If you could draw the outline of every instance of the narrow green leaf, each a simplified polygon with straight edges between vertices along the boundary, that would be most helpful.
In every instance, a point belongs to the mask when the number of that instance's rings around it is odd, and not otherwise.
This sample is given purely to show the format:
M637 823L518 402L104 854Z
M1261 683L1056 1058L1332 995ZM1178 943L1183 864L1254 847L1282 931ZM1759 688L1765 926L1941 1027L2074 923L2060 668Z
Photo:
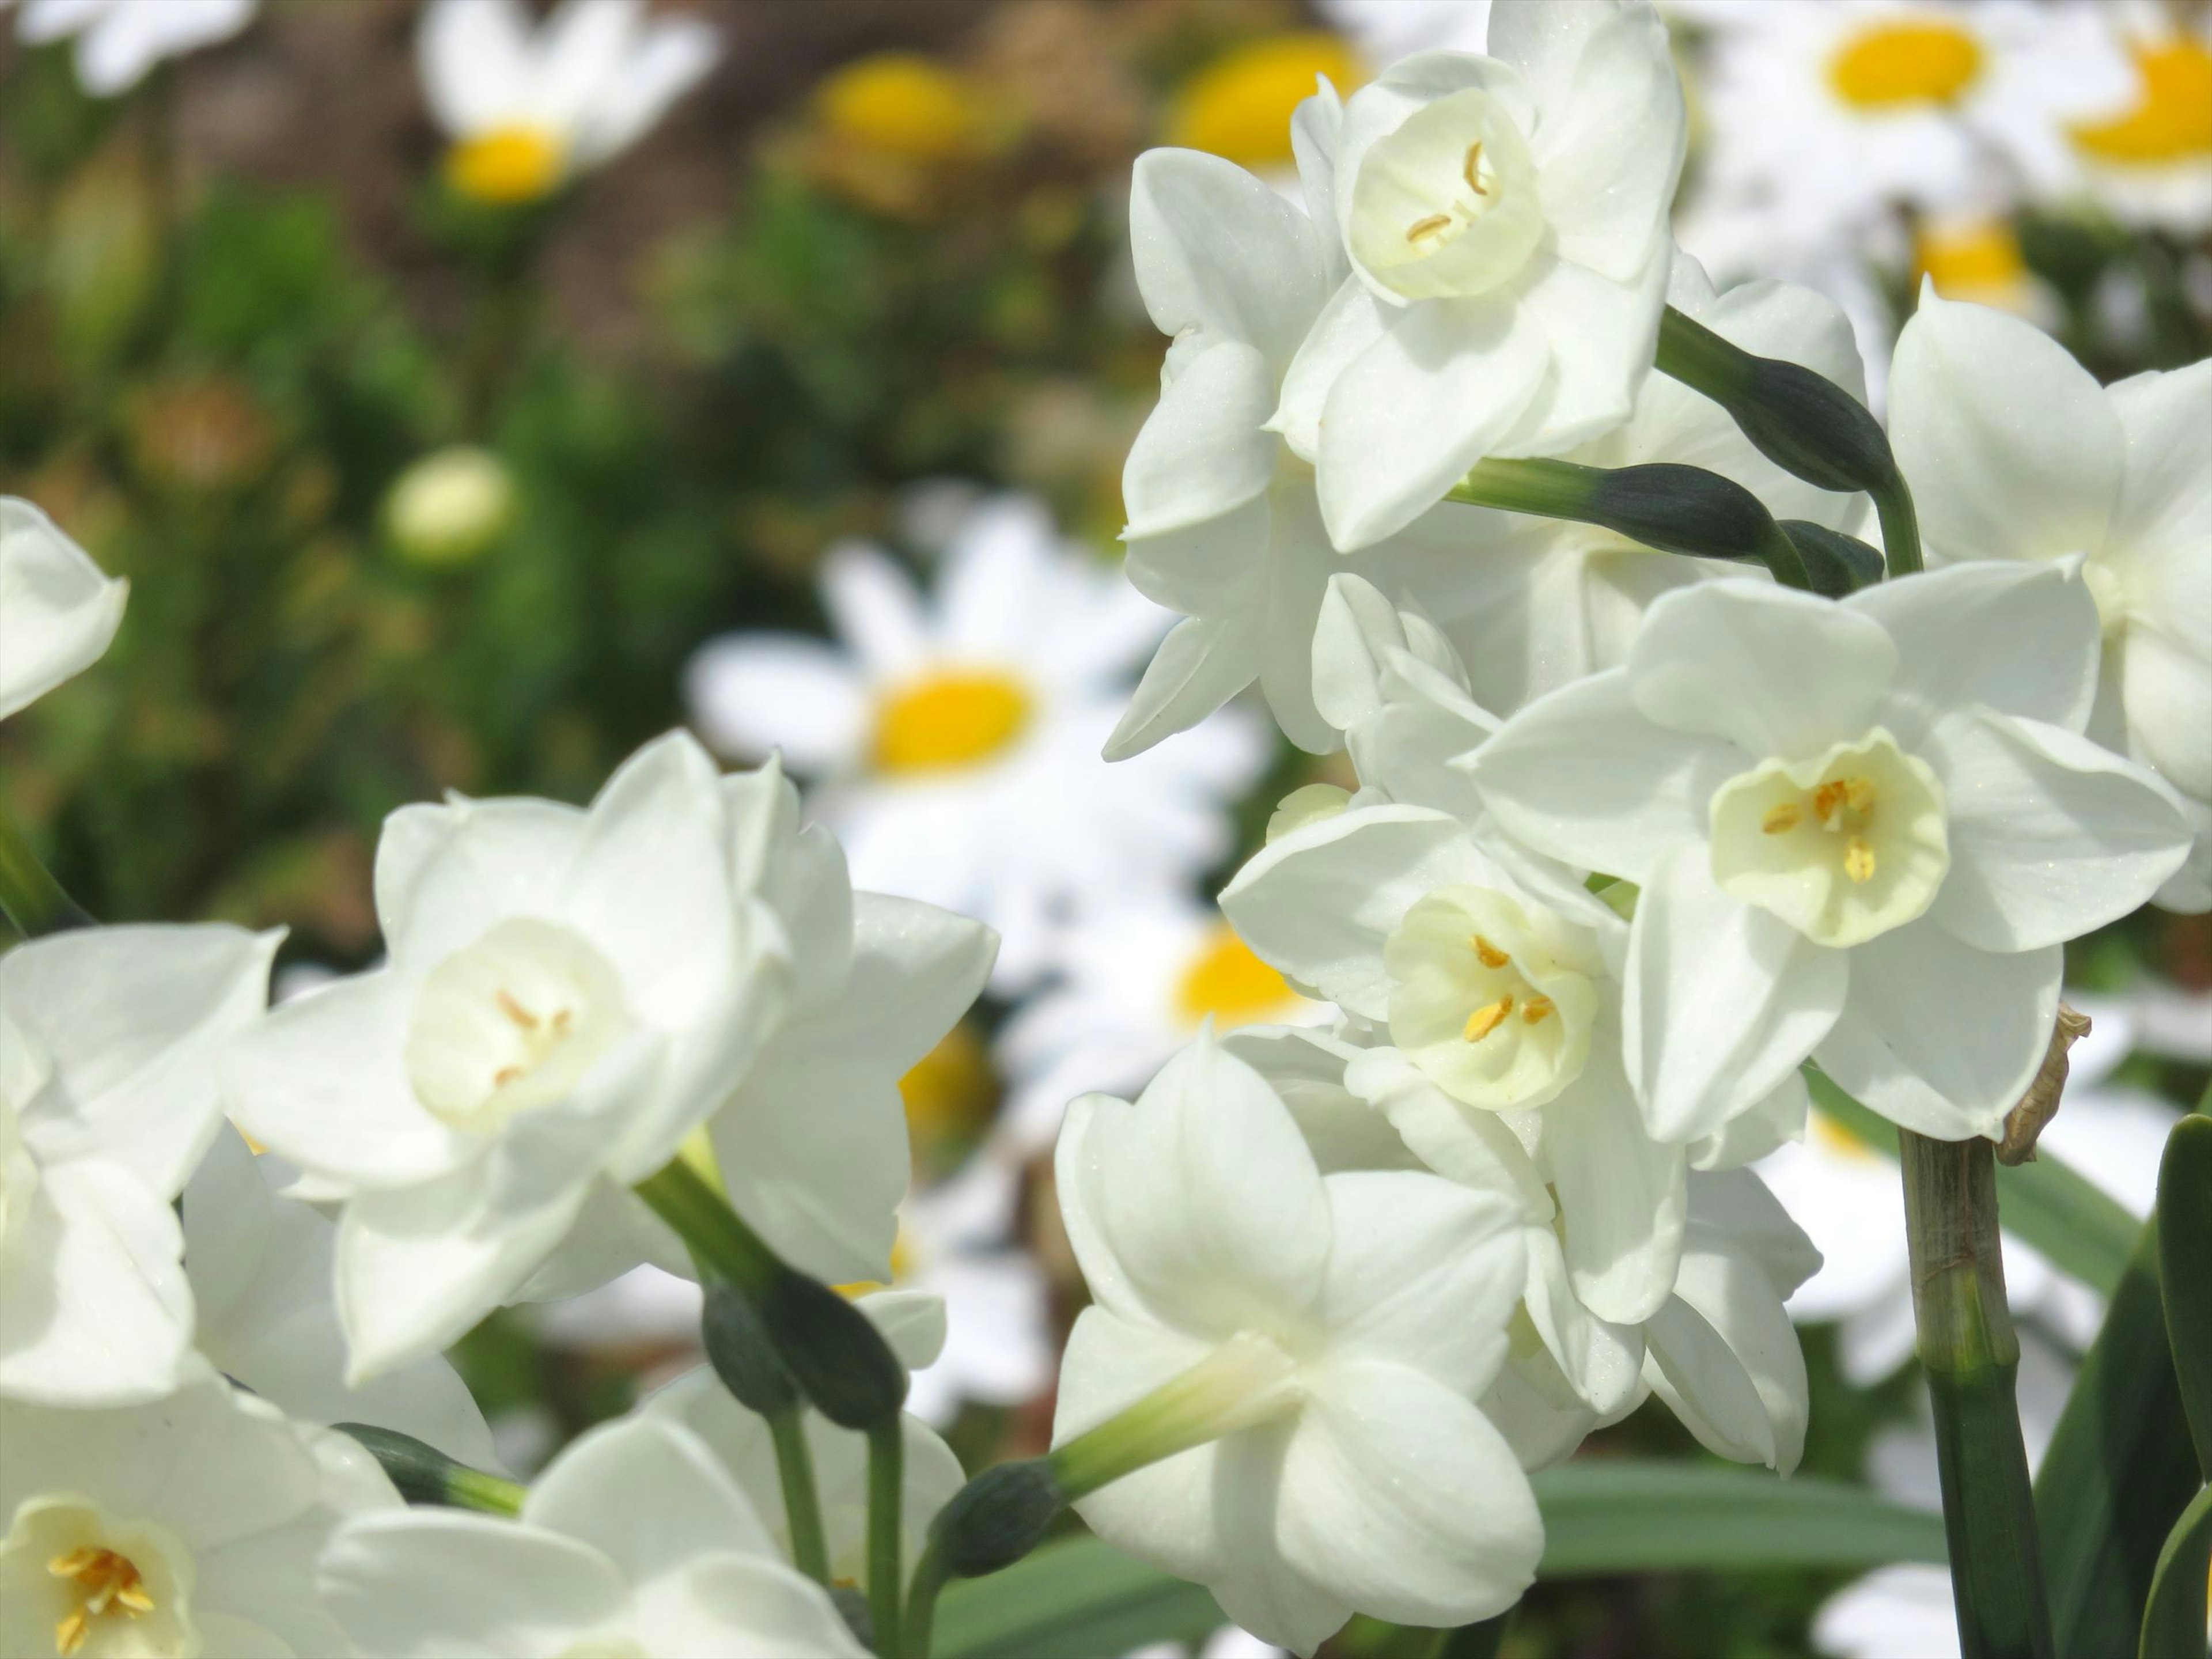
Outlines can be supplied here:
M1764 1474L1675 1462L1594 1458L1545 1472L1533 1480L1547 1530L1542 1575L1568 1577L1659 1571L1814 1565L1856 1568L1900 1561L1942 1562L1947 1554L1942 1516L1892 1504L1856 1486L1809 1478L1783 1480ZM1090 1537L1048 1544L1002 1572L949 1585L939 1602L933 1652L940 1659L1103 1658L1150 1641L1189 1638L1217 1628L1223 1617L1209 1593L1141 1565Z
M2171 1530L2156 1565L2139 1641L2139 1659L2165 1659L2206 1651L2209 1579L2212 1579L2212 1486L2200 1492Z
M939 1659L1031 1659L1046 1653L1058 1659L1106 1659L1153 1641L1201 1639L1224 1621L1211 1592L1136 1561L1093 1538L1081 1537L1045 1546L1015 1565L986 1578L957 1582L945 1589L938 1607L933 1654Z
M2142 1226L2123 1206L2081 1175L2045 1152L2030 1164L1996 1169L2000 1214L2003 1226L2068 1273L2108 1297L2124 1273ZM1896 1127L1814 1067L1803 1073L1816 1107L1824 1114L1870 1146L1894 1157L1898 1147Z
M2161 1159L2158 1204L2160 1253L2165 1297L2165 1322L2183 1404L2192 1434L2200 1470L2212 1480L2212 1119L2191 1115L2175 1126Z
M2103 1328L2086 1357L2034 1484L2045 1585L2060 1659L2104 1659L2134 1650L2158 1556L2170 1527L2195 1494L2199 1483L2166 1333L2159 1285L2157 1224L2153 1221L2110 1302Z

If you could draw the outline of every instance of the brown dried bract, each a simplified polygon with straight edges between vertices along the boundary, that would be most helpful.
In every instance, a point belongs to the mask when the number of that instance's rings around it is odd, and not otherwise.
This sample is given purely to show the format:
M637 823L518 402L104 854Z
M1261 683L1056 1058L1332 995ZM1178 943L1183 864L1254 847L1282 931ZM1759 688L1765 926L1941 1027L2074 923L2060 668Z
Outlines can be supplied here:
M2038 1074L2019 1103L2007 1114L2003 1134L1995 1153L1999 1163L2013 1167L2036 1159L2035 1145L2043 1129L2057 1111L2069 1072L2069 1052L2073 1043L2090 1031L2090 1018L2063 1004L2059 1009L2046 1054Z

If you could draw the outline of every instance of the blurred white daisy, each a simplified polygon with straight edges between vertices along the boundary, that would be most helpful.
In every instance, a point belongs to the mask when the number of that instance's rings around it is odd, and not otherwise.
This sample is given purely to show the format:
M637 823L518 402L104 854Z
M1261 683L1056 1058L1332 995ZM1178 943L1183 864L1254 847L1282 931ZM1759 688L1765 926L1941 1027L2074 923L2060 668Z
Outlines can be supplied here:
M2117 112L2075 124L2069 133L2087 197L2125 223L2158 227L2188 234L2212 226L2212 16L2199 9L2191 19L2153 0L2110 0L2106 14L2109 24L2119 33L2141 77L2136 99Z
M446 178L459 193L481 202L509 206L543 198L577 173L605 161L636 141L711 69L720 52L720 36L714 27L695 16L647 17L644 0L566 0L540 27L520 0L429 0L417 38L418 66L430 113L453 142L446 160Z
M757 757L780 748L791 770L820 781L810 806L840 836L855 886L926 900L991 923L1004 939L993 986L1001 992L1031 982L1052 958L1060 931L1083 913L1183 885L1231 850L1230 805L1255 781L1269 754L1260 725L1242 709L1227 709L1172 743L1111 767L1099 757L1135 675L1170 620L1104 564L1061 538L1036 501L1004 495L980 505L948 545L930 599L880 550L848 544L824 560L821 588L838 642L780 633L732 634L708 642L686 667L686 693L694 723L711 745L731 756Z
M1319 1023L1334 1014L1331 1006L1301 996L1279 972L1256 957L1211 905L1201 906L1184 895L1164 895L1097 913L1071 929L1064 943L1060 977L1030 998L1000 1030L996 1055L1012 1091L998 1130L1002 1145L1017 1157L1033 1157L1053 1144L1067 1101L1091 1091L1132 1097L1209 1018L1221 1034L1248 1025Z
M1437 49L1481 54L1486 43L1490 0L1317 0L1322 19L1351 40L1369 68L1378 70L1414 53Z
M1783 1146L1756 1165L1762 1178L1822 1252L1823 1267L1790 1299L1789 1311L1800 1322L1840 1322L1839 1358L1846 1376L1863 1386L1881 1380L1911 1357L1915 1340L1907 1247L1896 1160L1866 1146L1814 1110L1804 1141ZM2093 1019L2093 1031L2074 1048L2062 1108L2043 1133L2039 1145L2142 1217L2153 1207L2160 1154L2179 1109L2154 1095L2107 1080L2130 1051L2149 1045L2126 1002L2082 997L2075 1000ZM2039 1319L2076 1347L2087 1347L2102 1317L2102 1298L2009 1233L2003 1249L2008 1300L2017 1317ZM2212 1000L2197 999L2197 1029L2212 1034ZM2185 1043L2160 1045L2190 1058L2183 1032ZM2197 1039L2212 1052L2212 1036Z
M17 38L27 45L37 45L75 36L75 65L81 85L96 96L112 96L133 88L156 64L229 38L242 30L253 17L259 0L23 0L17 15ZM0 0L1 9L11 0Z
M2047 194L2072 177L2065 131L2069 124L2106 118L2127 106L2137 89L2136 72L2095 4L2078 0L1856 0L1846 6L1820 0L1700 0L1690 11L1713 31L1704 109L1707 123L1701 190L1764 218L1783 241L1816 247L1903 204L1922 209L2005 204L2024 193Z

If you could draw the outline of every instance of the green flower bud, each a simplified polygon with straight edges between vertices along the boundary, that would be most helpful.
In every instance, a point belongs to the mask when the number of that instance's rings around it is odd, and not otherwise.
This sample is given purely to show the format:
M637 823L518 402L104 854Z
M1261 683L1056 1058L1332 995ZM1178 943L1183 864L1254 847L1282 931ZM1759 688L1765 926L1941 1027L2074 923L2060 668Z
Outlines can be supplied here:
M931 1524L931 1547L943 1571L951 1577L974 1577L996 1571L1022 1559L1040 1543L1066 1502L1047 1458L1035 1458L994 1466L979 1475L957 1493Z
M800 1398L796 1382L779 1356L750 1298L720 1276L705 1276L702 1338L707 1356L720 1380L742 1406L765 1418L798 1406Z
M774 1276L763 1289L757 1310L761 1322L800 1390L822 1415L840 1426L862 1430L890 1420L902 1407L908 1387L908 1373L872 1322L854 1304L830 1287L787 1268Z
M459 567L482 556L512 525L517 509L517 494L509 471L496 456L479 447L453 446L415 462L392 487L385 502L384 519L394 548L409 562L428 568Z
M424 1442L404 1433L366 1425L340 1422L334 1426L356 1441L374 1457L401 1496L410 1503L451 1506L512 1516L520 1513L526 1490L519 1485L459 1463Z

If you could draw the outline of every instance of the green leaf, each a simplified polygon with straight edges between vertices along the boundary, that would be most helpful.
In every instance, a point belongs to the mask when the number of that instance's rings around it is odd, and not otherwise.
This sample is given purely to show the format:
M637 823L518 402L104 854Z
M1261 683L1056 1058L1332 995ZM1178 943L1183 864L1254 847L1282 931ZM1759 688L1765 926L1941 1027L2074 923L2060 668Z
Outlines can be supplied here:
M2125 1270L2142 1226L2125 1207L2077 1172L2046 1153L2016 1168L1998 1165L1995 1173L2002 1226L2104 1296L2111 1295ZM1898 1146L1896 1127L1809 1066L1803 1073L1815 1104L1822 1113L1868 1145L1894 1158Z
M2159 1281L2157 1223L2153 1221L2113 1294L2102 1328L2084 1360L2036 1480L2035 1494L2045 1584L2057 1652L2065 1659L2103 1659L2134 1650L2160 1551L2169 1528L2197 1491L2197 1471L2165 1328Z
M1059 1659L1108 1659L1152 1641L1203 1639L1225 1620L1211 1592L1134 1560L1093 1538L1082 1537L1045 1546L1021 1562L987 1578L957 1582L948 1587L939 1601L932 1652L939 1659L1032 1659L1043 1653Z
M2203 1652L2207 1638L2208 1577L2212 1577L2212 1486L2201 1491L2171 1530L2157 1563L2140 1636L2139 1659L2161 1659Z
M1547 1530L1542 1575L1568 1577L1698 1568L1732 1569L1777 1566L1863 1567L1899 1561L1942 1562L1947 1558L1942 1516L1893 1504L1857 1487L1808 1477L1783 1480L1763 1474L1676 1462L1594 1458L1547 1471L1533 1480ZM1050 1543L1002 1573L950 1585L939 1602L933 1652L941 1659L1103 1659L1147 1642L1199 1638L1220 1626L1224 1617L1208 1592L1133 1561L1092 1537Z
M2160 1252L2165 1297L2165 1322L2183 1403L2192 1434L2200 1469L2212 1480L2212 1279L2206 1272L2212 1261L2212 1119L2191 1115L2172 1130L2161 1161L2158 1203Z
M1808 1476L1783 1480L1763 1474L1671 1461L1590 1459L1547 1470L1533 1480L1547 1526L1547 1547L1539 1573L1549 1577L1698 1568L1737 1569L1774 1566L1864 1566L1905 1561L1942 1563L1948 1557L1942 1516L1895 1504L1856 1486Z

